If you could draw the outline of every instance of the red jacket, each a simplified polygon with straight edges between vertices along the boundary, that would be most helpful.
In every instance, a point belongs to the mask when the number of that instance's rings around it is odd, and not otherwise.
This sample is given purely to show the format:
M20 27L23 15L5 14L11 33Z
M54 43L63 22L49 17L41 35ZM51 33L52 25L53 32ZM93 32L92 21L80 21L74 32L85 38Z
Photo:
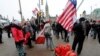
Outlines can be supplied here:
M23 41L24 39L23 33L21 29L17 29L16 27L12 27L11 29L13 38L14 38L15 42Z
M25 39L31 38L29 37L31 36L30 32L27 32L25 35Z
M31 35L30 32L27 32L25 35L24 45L25 44L29 43L28 42L28 38L29 39Z

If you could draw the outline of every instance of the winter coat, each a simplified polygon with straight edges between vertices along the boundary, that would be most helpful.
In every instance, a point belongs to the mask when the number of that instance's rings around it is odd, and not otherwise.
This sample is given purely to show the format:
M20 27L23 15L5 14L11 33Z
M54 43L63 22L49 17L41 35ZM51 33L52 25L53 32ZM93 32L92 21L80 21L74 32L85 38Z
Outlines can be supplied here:
M12 35L16 43L17 42L24 41L23 31L22 31L21 27L17 26L18 25L13 25L11 28Z
M2 28L0 28L0 36L2 33Z
M46 23L44 26L44 35L52 36L51 35L51 28L50 23Z

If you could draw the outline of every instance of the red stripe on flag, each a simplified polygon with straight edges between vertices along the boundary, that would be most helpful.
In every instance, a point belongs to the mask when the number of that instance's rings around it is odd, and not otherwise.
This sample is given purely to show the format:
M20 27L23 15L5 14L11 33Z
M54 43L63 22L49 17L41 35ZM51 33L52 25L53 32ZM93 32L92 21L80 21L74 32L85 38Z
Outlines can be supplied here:
M75 15L75 11L68 17L68 21L67 19L66 22L63 24L65 25L69 23L69 21L73 22L73 17L70 17Z
M64 27L62 28L64 28L69 31L71 31L74 23L72 22L74 22L73 19L73 18L76 14L76 9L72 2L69 0L68 1L68 2L67 6L64 11L61 15L62 16L58 17L56 21Z
M71 24L68 29L70 31L72 31L73 25L74 24Z
M74 15L75 11L75 9L71 10L71 11L65 18L62 24L63 26L69 19L69 17L72 17Z
M70 18L70 20L62 27L66 28L68 25L68 28L71 23L72 25L72 18Z
M66 19L65 25L64 23L63 27L66 28L68 29L67 30L71 31L67 28L71 28L70 27L70 25L73 25L73 17L69 17L67 21ZM74 12L70 15L70 16L74 15Z
M68 1L66 9L64 9L64 12L59 16L61 17L58 17L56 21L58 22L62 20L59 18L62 18L66 12L67 11L67 7L70 7L68 6L72 3Z
M71 21L67 26L64 27L65 29L71 31L73 24Z
M73 4L71 4L65 9L64 14L63 16L62 14L60 21L59 19L59 23L63 22L64 19L66 15L67 15L71 12L72 6L71 5Z
M66 11L65 16L64 14L60 22L60 23L64 21L66 16L70 13L73 8L72 6Z

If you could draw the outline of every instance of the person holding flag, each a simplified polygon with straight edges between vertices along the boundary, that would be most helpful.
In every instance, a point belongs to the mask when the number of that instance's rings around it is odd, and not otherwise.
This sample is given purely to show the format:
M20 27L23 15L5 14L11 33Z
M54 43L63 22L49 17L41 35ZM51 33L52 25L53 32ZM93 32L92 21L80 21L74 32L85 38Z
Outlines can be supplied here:
M68 1L65 8L63 12L60 16L57 17L56 22L60 24L64 29L65 31L63 32L66 32L65 36L66 34L65 39L66 41L66 38L68 43L69 41L69 40L67 36L68 32L67 34L68 31L70 33L72 30L74 24L76 20L76 16L77 8L76 10L77 0L68 0Z
M77 51L78 55L81 53L82 48L85 36L84 35L84 30L82 29L82 25L81 25L83 20L81 20L85 18L81 18L79 21L81 22L78 24L76 23L74 27L74 24L76 20L76 18L75 20L76 16L77 8L76 10L77 0L68 0L66 7L64 10L64 12L57 18L56 22L60 24L61 24L61 25L66 31L71 32L73 28L75 35L74 41L72 47L72 48L74 51L76 47L76 43L77 45L79 43ZM82 4L81 2L80 6ZM82 0L82 2L83 2L83 1Z
M67 42L69 42L69 38L70 36L69 37L66 37L68 33L70 33L72 31L73 26L76 20L76 15L77 13L76 13L77 12L76 5L77 5L77 0L68 0L67 4L66 4L66 6L62 14L60 16L57 17L56 22L59 23L64 28L65 31L64 32L66 33L65 35L65 39L64 40L66 40L67 39ZM67 33L67 32L69 32Z

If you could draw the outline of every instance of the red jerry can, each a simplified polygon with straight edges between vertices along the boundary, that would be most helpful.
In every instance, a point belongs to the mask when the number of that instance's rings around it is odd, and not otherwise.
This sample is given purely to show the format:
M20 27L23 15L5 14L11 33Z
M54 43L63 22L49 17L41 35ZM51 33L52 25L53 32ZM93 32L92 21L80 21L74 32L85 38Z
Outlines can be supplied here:
M61 52L59 47L57 47L56 46L55 51L56 56L60 56L60 52Z
M76 56L78 55L74 52L69 55L70 56Z
M41 36L38 36L36 40L36 44L44 44L45 42L45 36L43 35L39 35Z
M67 52L71 50L71 46L68 42L67 44L63 44L62 49L61 47L62 51L61 49L61 55L64 56L65 56Z
M25 44L29 43L28 42L28 38L29 39L31 35L30 32L28 32L25 34L24 43Z
M71 49L71 45L72 44L68 43L65 45Z
M57 47L55 49L55 54L58 56L62 56L62 50L63 44L61 44L57 45Z
M67 43L66 45L67 51L73 50L72 49L70 43Z
M62 47L61 54L61 56L65 56L67 51L68 50L64 47Z
M65 56L68 56L72 53L74 52L71 50L67 52Z

